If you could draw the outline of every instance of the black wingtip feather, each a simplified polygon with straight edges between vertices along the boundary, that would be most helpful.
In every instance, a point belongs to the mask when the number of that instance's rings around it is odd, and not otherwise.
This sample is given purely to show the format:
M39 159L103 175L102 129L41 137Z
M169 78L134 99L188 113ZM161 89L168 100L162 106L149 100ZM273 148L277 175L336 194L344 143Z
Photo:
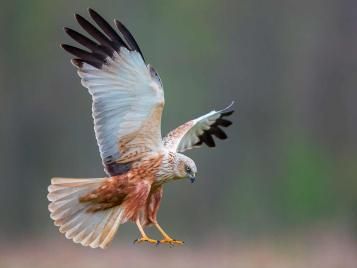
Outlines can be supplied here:
M125 25L118 20L115 19L114 21L116 26L123 36L127 43L130 49L139 52L144 61L145 61L143 54L140 49L140 48L135 39L128 29L127 29Z
M202 141L209 147L215 147L215 143L210 133L206 132L205 131L202 135Z
M212 134L216 136L218 138L223 140L228 138L227 137L226 133L217 126L212 125L211 128L211 130Z
M78 22L80 21L78 20L84 19L80 14L76 13L75 12L74 16L77 21Z
M95 53L91 53L89 52L70 45L64 44L62 44L61 47L69 53L77 57L83 61L84 62L86 62L99 69L103 64L105 62L105 58L103 55Z
M111 41L112 41L116 48L116 50L118 50L123 46L129 49L128 47L122 39L118 34L104 18L95 11L93 9L89 8L88 11L90 16L94 21L107 36L110 37Z
M78 68L81 68L83 65L83 60L79 59L75 58L77 59L73 59L72 58L71 63Z
M120 48L123 47L131 51L136 51L142 55L140 56L144 59L143 55L133 36L123 24L116 20L116 25L125 40L125 42L109 23L92 8L87 8L90 16L99 28L95 26L78 13L73 14L75 18L80 25L94 40L90 39L84 35L68 27L64 27L64 31L74 40L91 51L92 52L85 51L81 49L67 45L61 45L66 51L78 57L72 62L75 66L80 67L85 63L87 63L99 69L105 64L107 56L112 57L115 51L120 54Z
M229 120L221 118L220 118L216 120L216 124L224 127L228 127L233 124L232 123L230 120Z
M232 102L232 104L225 109L221 111L220 112L220 118L216 119L215 123L211 125L211 127L203 132L200 136L198 136L199 140L195 145L195 146L199 146L203 143L207 144L210 147L215 147L215 143L213 137L213 135L219 139L225 140L229 137L226 134L220 127L228 127L233 123L225 118L225 117L229 116L233 114L234 110L230 109L233 106L234 102Z
M113 52L118 50L118 46L111 40L100 31L86 19L80 15L78 15L77 13L76 18L81 27L96 40L103 46L106 47L112 51Z
M233 114L234 112L234 110L229 110L231 111L224 112L221 114L224 118L224 116L229 116Z
M100 54L105 58L109 56L110 57L112 56L113 52L112 50L107 47L99 45L91 40L85 36L81 34L76 31L69 28L66 28L66 32L72 39L76 41L83 46L95 53Z

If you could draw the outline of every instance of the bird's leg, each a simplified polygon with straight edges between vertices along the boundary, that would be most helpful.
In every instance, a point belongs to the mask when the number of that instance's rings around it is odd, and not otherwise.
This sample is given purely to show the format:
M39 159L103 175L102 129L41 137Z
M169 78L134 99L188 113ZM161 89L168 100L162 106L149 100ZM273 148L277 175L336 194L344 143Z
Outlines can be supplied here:
M155 226L159 231L162 235L164 239L163 239L158 242L163 243L165 243L171 245L181 245L185 242L178 240L172 239L161 227L158 223L159 222L155 222L154 224Z
M138 228L141 234L141 238L139 239L134 240L134 243L136 243L146 242L157 245L161 242L159 240L155 240L148 237L144 231L143 227L141 226L139 218L138 220L137 218L136 223Z

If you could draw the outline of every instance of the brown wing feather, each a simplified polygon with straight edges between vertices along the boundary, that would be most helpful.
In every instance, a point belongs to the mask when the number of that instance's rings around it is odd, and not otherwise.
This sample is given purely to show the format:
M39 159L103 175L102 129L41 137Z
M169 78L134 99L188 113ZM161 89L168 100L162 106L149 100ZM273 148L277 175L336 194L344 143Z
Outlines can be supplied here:
M112 177L103 182L100 187L85 195L79 198L81 203L92 203L87 209L87 212L94 213L98 211L105 210L116 206L120 206L124 209L122 222L129 220L135 221L139 215L140 210L145 207L151 188L156 176L156 174L161 164L163 157L162 155L158 155L149 157L138 162L127 173Z

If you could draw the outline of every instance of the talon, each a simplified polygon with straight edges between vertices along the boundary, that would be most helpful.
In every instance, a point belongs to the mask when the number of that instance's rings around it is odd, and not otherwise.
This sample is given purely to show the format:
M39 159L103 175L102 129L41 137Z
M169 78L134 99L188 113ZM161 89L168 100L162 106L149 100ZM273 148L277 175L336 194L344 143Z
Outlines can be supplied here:
M172 239L164 239L160 241L160 243L167 244L171 247L175 246L176 245L180 245L184 244L184 241Z
M148 243L157 245L160 241L156 240L146 237L142 237L142 238L134 240L134 244L137 243L148 242Z

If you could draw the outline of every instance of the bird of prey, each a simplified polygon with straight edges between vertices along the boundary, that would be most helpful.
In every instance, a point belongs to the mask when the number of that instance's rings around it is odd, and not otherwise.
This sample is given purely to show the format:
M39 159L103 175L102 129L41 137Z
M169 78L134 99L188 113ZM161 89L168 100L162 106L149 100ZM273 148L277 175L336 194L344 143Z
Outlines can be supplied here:
M92 39L70 28L63 28L69 36L85 48L84 49L65 44L61 46L75 57L71 62L76 67L83 86L87 88L92 98L92 113L95 133L106 176L102 178L53 178L48 189L49 211L54 223L67 238L85 246L106 248L112 240L120 224L130 221L135 222L142 236L136 242L146 242L154 244L165 243L171 245L182 244L182 241L173 239L162 229L157 220L157 214L163 194L163 185L171 181L187 178L194 182L197 169L193 160L181 153L185 151L205 144L212 148L216 145L212 135L220 139L228 138L222 128L232 124L225 118L233 113L232 104L223 110L210 112L202 116L187 122L172 131L165 137L161 137L161 117L164 106L164 94L161 79L153 67L145 62L143 54L131 33L120 21L114 20L117 31L93 9L89 9L89 14L94 23L77 14L76 19L82 28ZM144 226L154 225L163 236L161 240L149 238L144 231Z

